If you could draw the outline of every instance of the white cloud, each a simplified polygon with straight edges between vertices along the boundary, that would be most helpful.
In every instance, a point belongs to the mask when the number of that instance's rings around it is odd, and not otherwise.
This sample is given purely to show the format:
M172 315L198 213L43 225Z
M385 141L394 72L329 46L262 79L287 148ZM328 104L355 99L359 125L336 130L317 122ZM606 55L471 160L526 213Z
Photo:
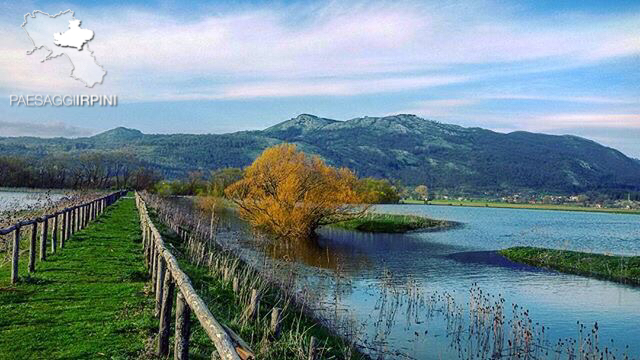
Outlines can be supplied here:
M533 122L535 123L534 127L538 130L546 130L564 128L611 128L640 129L640 114L592 113L569 113L567 114L552 114L535 117Z
M295 5L243 6L239 10L217 9L190 18L156 10L137 7L95 8L86 11L76 10L77 18L84 21L96 34L91 46L100 62L109 72L102 88L117 92L125 98L150 99L161 95L179 100L195 97L208 98L319 95L345 95L399 90L395 83L407 82L409 89L434 86L425 77L456 77L477 78L478 71L464 66L482 64L510 64L525 68L529 62L536 68L572 67L616 57L640 54L640 14L601 16L566 16L560 20L555 17L516 18L507 7L483 4L432 5L420 3L382 1L353 3L327 2ZM2 51L0 86L8 88L52 88L69 81L48 80L48 75L22 63L24 46L12 42ZM375 81L382 83L378 91L373 91Z

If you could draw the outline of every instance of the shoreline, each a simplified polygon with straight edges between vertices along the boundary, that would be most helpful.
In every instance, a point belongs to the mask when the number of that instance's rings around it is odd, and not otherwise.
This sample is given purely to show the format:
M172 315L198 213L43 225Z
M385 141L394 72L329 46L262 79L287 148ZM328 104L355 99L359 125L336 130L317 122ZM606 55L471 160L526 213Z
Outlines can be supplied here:
M514 263L523 264L541 269L549 269L564 273L611 281L632 286L640 286L640 256L633 256L611 255L565 250L520 246L495 251L497 254Z
M446 220L441 220L417 215L407 214L393 214L372 212L362 217L330 224L326 226L366 233L387 233L400 234L418 232L423 232L442 231L454 228L462 225L462 223Z
M575 212L583 212L604 213L619 214L640 215L640 210L633 209L611 208L598 208L584 207L565 205L526 204L518 204L495 202L476 202L431 200L428 204L424 204L424 202L414 201L399 203L397 205L418 205L441 206L459 206L466 207L489 208L517 209L532 210L568 211Z

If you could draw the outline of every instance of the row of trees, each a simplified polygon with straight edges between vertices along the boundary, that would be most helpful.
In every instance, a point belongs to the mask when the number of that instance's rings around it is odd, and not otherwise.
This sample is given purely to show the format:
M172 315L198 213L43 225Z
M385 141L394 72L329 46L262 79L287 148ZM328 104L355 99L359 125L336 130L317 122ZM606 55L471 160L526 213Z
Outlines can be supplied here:
M165 195L184 195L191 196L195 195L219 197L225 197L225 189L245 176L245 170L238 168L223 168L211 172L207 178L202 171L190 172L186 178L182 180L166 181L161 181L156 184L155 190L158 194ZM357 179L354 189L359 195L362 202L370 204L390 204L397 203L403 198L410 198L418 200L427 200L429 196L428 188L424 185L420 185L414 188L408 188L403 186L399 183L384 179L369 178Z
M132 154L125 152L104 153L100 152L93 152L70 155L47 155L42 157L0 156L0 186L5 187L58 188L77 189L99 189L118 188L151 189L162 178L158 172L149 169Z

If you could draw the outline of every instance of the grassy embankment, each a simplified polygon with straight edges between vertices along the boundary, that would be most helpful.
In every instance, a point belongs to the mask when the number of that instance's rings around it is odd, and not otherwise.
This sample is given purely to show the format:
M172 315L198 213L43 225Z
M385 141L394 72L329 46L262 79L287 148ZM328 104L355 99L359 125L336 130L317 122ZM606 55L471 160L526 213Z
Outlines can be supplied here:
M488 202L490 201L468 201L446 200L430 200L428 205L455 206L481 207L502 208L528 209L539 210L577 211L588 212L620 213L623 214L640 214L640 210L634 209L610 208L602 208L588 207L573 205L536 204L520 203ZM406 199L402 202L406 204L424 204L424 201Z
M605 279L623 283L628 283L640 285L640 256L616 256L600 254L586 253L573 251L528 247L514 247L499 251L501 254L512 261L540 267L548 268L563 272Z
M65 248L55 254L50 254L45 262L37 262L35 274L30 275L26 273L27 252L21 253L20 282L15 286L9 286L9 263L0 268L0 359L52 359L56 358L77 359L100 358L114 359L137 358L144 355L146 343L158 324L152 315L153 303L152 297L145 295L144 289L147 278L140 243L141 237L137 213L133 199L121 199L88 227L74 235L66 244Z
M412 215L379 214L375 213L371 213L359 218L331 224L333 226L350 230L355 230L364 232L385 233L402 233L415 230L437 229L449 227L453 225L451 222Z
M278 302L280 297L279 289L269 286L265 293L261 293L258 321L247 321L244 315L246 308L245 302L234 292L230 281L225 282L218 274L214 274L205 266L198 266L189 261L187 246L177 235L158 219L153 209L149 207L149 213L168 247L173 249L181 268L190 278L194 287L206 303L216 320L230 328L252 347L259 359L307 359L310 337L315 336L323 350L321 358L352 359L366 359L366 357L354 350L342 340L304 314L294 305L285 306L282 311L281 335L277 340L271 337L269 329L272 308L276 305L282 307L282 303ZM210 359L214 347L204 331L192 321L191 351L190 359ZM237 268L233 273L242 273L247 270L243 264L235 260Z

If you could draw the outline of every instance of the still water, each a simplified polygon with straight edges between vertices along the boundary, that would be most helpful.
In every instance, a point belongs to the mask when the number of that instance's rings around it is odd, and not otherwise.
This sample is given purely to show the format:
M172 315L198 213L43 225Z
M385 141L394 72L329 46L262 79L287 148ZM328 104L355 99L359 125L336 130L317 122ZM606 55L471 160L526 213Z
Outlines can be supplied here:
M43 206L49 203L54 202L62 198L64 195L62 194L46 192L32 192L10 191L0 191L0 212L10 210L21 210Z
M320 228L318 245L258 246L242 228L228 224L236 245L262 266L284 265L287 274L295 274L297 289L315 294L315 311L326 318L332 318L339 328L375 357L420 359L489 358L501 350L501 356L508 355L506 341L511 340L536 358L555 358L557 349L566 358L596 349L600 352L615 350L618 358L640 358L640 288L517 265L504 260L491 251L517 245L525 245L640 256L640 215L413 205L384 205L376 207L375 212L424 215L432 218L458 221L464 225L446 231L403 234L367 234L332 228ZM504 315L504 334L495 337L496 321ZM504 344L495 345L498 338L504 338ZM599 329L592 333L595 322Z

